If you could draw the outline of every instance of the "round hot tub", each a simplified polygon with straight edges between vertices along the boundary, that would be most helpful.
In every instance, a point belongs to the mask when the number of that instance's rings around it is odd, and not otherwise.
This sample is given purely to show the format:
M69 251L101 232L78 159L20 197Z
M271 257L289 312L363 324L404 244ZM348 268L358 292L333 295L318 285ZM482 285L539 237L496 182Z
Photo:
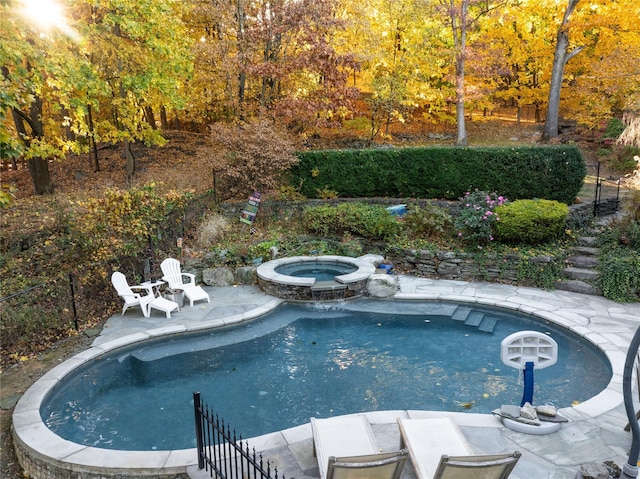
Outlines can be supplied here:
M267 293L283 299L304 301L315 300L336 300L362 296L366 289L367 280L375 271L373 264L356 258L325 255L327 256L300 256L277 259L264 263L258 267L257 272L259 286Z

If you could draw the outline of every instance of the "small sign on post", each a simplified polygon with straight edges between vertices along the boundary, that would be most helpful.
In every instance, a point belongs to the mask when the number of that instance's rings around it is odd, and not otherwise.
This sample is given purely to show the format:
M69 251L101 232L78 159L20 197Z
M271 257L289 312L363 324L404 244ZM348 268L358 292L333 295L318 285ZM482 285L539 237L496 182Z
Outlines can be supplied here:
M261 194L258 192L253 192L243 210L241 214L240 221L251 226L255 220L258 210L259 205L261 198Z

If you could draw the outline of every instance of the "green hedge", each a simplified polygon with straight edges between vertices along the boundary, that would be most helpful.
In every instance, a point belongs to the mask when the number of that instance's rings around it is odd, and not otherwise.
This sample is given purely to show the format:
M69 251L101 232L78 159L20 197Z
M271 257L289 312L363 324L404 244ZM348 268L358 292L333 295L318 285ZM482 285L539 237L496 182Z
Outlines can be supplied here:
M538 244L559 237L564 230L569 210L567 205L553 200L535 199L531 200L525 199L498 206L495 210L495 214L499 217L499 221L493 222L494 237L499 241L507 243L519 243Z
M550 147L482 148L437 147L359 150L335 150L313 151L299 153L300 162L291 169L290 185L301 188L300 192L308 198L317 198L319 190L326 189L337 191L341 197L373 197L377 196L456 199L472 189L495 191L511 200L535 198L544 198L571 204L582 186L587 170L580 150L574 146L555 146Z
M344 203L337 206L325 205L305 208L302 215L302 225L308 231L314 234L319 234L323 236L338 235L349 233L371 239L388 239L399 231L399 224L394 216L382 206L370 205L359 203Z

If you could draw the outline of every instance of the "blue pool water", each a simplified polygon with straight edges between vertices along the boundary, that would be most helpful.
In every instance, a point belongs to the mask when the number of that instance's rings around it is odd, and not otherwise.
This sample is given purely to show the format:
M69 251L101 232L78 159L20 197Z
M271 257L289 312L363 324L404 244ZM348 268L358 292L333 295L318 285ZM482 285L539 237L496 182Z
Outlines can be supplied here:
M303 261L296 263L289 263L275 268L275 272L284 275L296 277L310 278L314 278L318 281L331 281L337 276L348 274L357 271L357 267L349 263L333 261Z
M169 450L195 447L192 393L200 390L203 400L243 437L251 437L309 422L309 416L321 417L375 410L415 409L486 412L505 404L519 404L523 389L521 374L500 361L500 341L514 331L533 330L547 333L559 343L558 364L535 372L536 386L533 403L564 407L590 398L606 387L612 375L609 363L600 351L566 331L539 320L501 310L479 309L477 314L497 320L492 334L451 318L458 307L448 303L375 301L370 298L322 308L308 304L284 305L264 317L241 326L162 341L149 342L101 357L65 378L44 401L41 414L49 428L67 440L96 447L129 450Z

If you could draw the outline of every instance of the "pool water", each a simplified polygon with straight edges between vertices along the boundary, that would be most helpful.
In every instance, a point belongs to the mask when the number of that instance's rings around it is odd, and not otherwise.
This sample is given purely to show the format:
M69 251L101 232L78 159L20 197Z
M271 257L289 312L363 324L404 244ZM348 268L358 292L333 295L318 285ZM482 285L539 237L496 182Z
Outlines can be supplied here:
M379 301L369 299L324 307L302 304L284 305L264 317L238 327L212 331L198 336L175 337L171 340L148 342L126 350L119 350L81 368L56 386L42 405L41 414L46 424L57 434L73 442L102 448L132 450L169 450L195 447L192 392L200 390L203 400L244 438L251 437L307 423L310 416L325 417L365 411L410 409L487 412L504 404L519 404L523 390L521 374L500 361L500 341L511 333L526 329L548 333L559 345L557 365L535 372L534 403L563 407L591 398L605 388L612 376L609 363L600 351L566 331L531 317L493 309L479 309L497 320L492 334L451 318L457 307L450 303Z
M303 261L296 263L289 263L276 268L275 272L283 275L306 278L314 278L318 281L329 281L334 280L335 276L343 275L355 272L358 268L352 264L348 263L333 261L335 262L325 261Z

